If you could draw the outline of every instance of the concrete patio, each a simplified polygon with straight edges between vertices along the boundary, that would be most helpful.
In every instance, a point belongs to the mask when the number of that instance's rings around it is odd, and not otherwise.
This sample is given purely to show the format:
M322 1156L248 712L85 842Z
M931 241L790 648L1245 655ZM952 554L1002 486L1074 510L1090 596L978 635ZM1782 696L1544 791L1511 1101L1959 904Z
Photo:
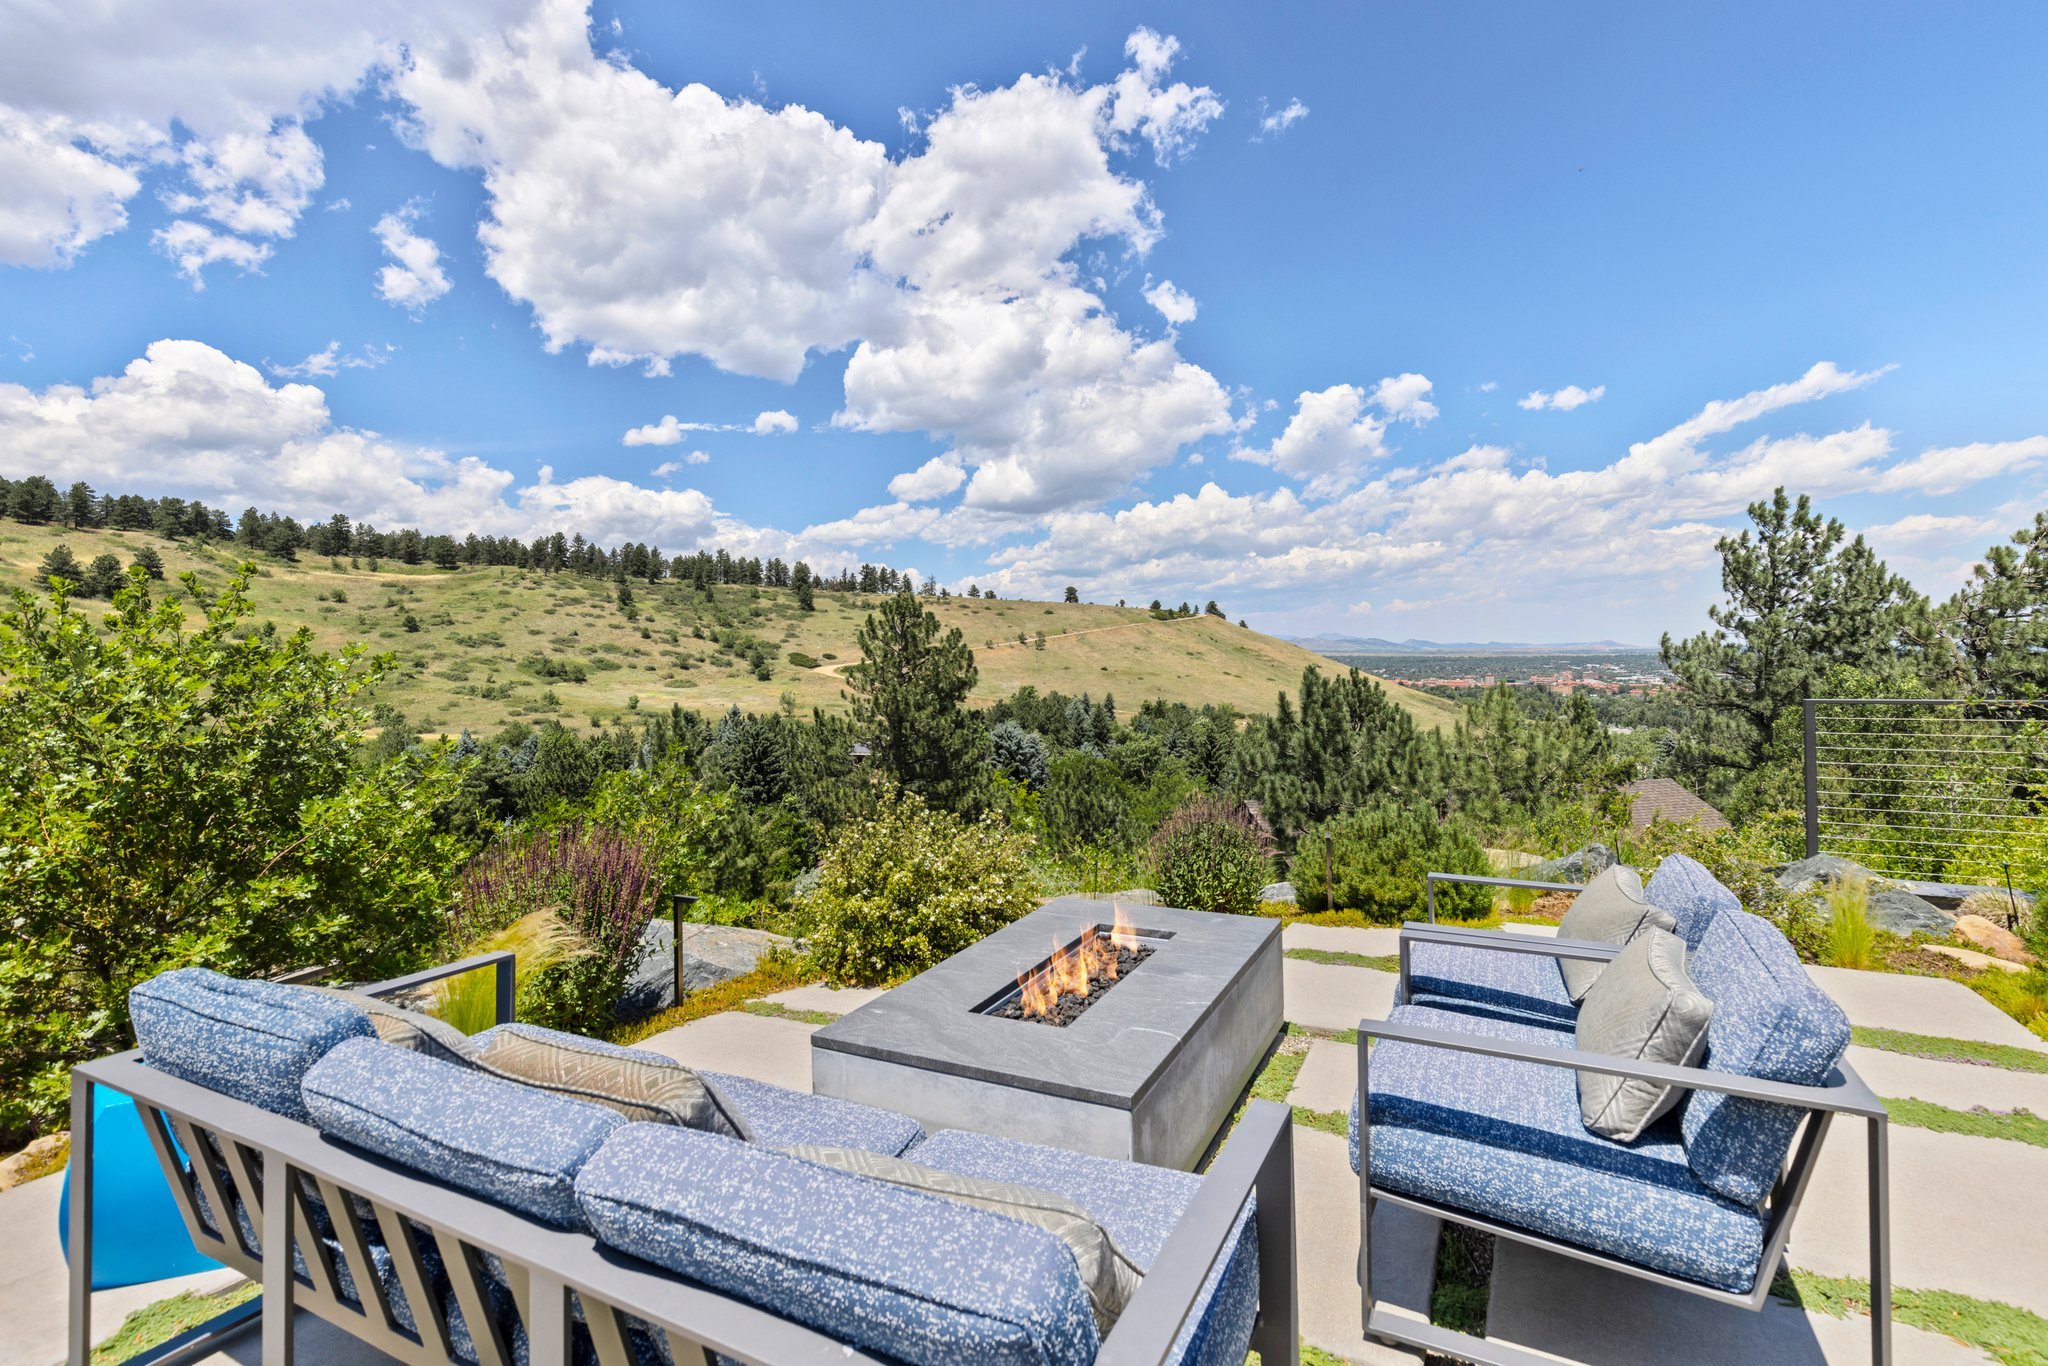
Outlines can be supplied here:
M1497 1246L1489 1312L1491 1336L1565 1359L1590 1363L1669 1361L1848 1363L1868 1360L1867 1320L1835 1319L1775 1301L1756 1314L1656 1288L1503 1240ZM2048 1313L2048 1150L2022 1143L1893 1126L1894 1274L1900 1287L1950 1290ZM1307 1343L1355 1363L1409 1363L1413 1354L1365 1341L1358 1330L1356 1186L1343 1137L1296 1125L1297 1207L1302 1334ZM56 1180L46 1179L0 1195L0 1292L10 1309L0 1366L50 1366L63 1351L63 1272L55 1241ZM1814 978L1843 1004L1853 1023L2048 1051L2048 1047L1959 983L1816 968ZM657 1035L642 1045L684 1062L809 1090L811 1022L736 1010ZM1789 1258L1796 1267L1833 1276L1866 1276L1861 1128L1843 1124L1832 1133L1794 1232ZM1851 1058L1880 1095L1961 1107L2048 1111L2048 1075L1912 1057L1858 1046ZM1285 965L1287 1016L1292 1024L1334 1033L1388 1010L1393 974L1366 967L1288 959ZM1381 1294L1404 1312L1426 1315L1438 1238L1434 1221L1389 1207L1375 1217ZM1289 1100L1310 1112L1346 1111L1355 1085L1356 1047L1333 1038L1311 1038ZM1284 947L1377 957L1395 952L1396 931L1298 927L1286 931ZM312 1320L303 1320L299 1359L310 1366L388 1361ZM1936 1366L1989 1359L1946 1337L1897 1324L1898 1361ZM810 986L766 998L790 1011L843 1015L877 994ZM208 1278L97 1295L97 1331L111 1334L125 1312ZM253 1333L209 1361L254 1363L259 1355Z

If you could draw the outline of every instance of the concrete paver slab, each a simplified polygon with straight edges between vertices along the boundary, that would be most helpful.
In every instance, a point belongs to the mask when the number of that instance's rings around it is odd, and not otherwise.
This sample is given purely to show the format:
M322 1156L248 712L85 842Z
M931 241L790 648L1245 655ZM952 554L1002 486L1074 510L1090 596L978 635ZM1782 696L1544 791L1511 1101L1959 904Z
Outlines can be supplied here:
M1383 956L1398 953L1399 927L1380 927L1364 928L1294 924L1286 927L1283 932L1283 949L1305 948L1333 952L1353 953L1368 956Z
M57 1218L62 1188L62 1176L49 1176L0 1193L0 1366L47 1366L64 1358L67 1341L67 1270L57 1235ZM238 1273L221 1269L146 1284L96 1292L93 1297L93 1320L96 1340L113 1335L128 1313L184 1291L213 1292L240 1281Z
M1974 1040L2048 1051L2048 1044L1961 983L1944 978L1811 966L1806 969L1819 986L1843 1007L1854 1025Z
M1296 1127L1294 1133L1297 1270L1301 1337L1309 1344L1368 1366L1411 1366L1421 1358L1418 1353L1365 1340L1361 1325L1361 1303L1356 1270L1359 1241L1358 1178L1349 1165L1346 1139ZM1382 1302L1400 1311L1425 1318L1433 1282L1439 1224L1435 1219L1383 1203L1374 1213L1374 1284Z
M1891 1245L1895 1284L1917 1288L1954 1290L2048 1314L2048 1219L2043 1219L2040 1192L2048 1191L2048 1150L2013 1141L1934 1132L1890 1125ZM1815 1172L1792 1229L1788 1257L1794 1265L1833 1276L1869 1276L1865 1123L1844 1119L1832 1125Z
M811 1037L814 1027L800 1022L729 1011L657 1034L634 1045L667 1056L694 1068L733 1073L805 1093L811 1090Z
M1323 1112L1348 1111L1357 1087L1357 1047L1332 1040L1318 1039L1312 1041L1307 1058L1297 1077L1289 1098L1292 1104Z
M1879 1096L1894 1098L1910 1097L1962 1110L1979 1106L1996 1111L2024 1107L2037 1115L2048 1116L2048 1074L2019 1072L1995 1067L1932 1060L1851 1045L1849 1062Z
M1769 1364L1773 1366L1860 1366L1870 1360L1870 1326L1868 1318L1831 1319L1768 1297L1759 1311L1719 1303L1508 1240L1497 1240L1488 1318L1488 1338L1593 1366L1661 1362ZM1894 1323L1895 1359L1927 1366L1982 1366L1985 1356L1947 1338Z
M1559 927L1554 924L1545 925L1529 924L1508 924L1501 927L1506 932L1542 937L1557 938L1559 933Z
M820 983L803 986L772 994L764 999L792 1009L825 1012L837 1015L847 1014L885 994L883 989L837 988Z
M1290 959L1283 961L1284 1018L1289 1022L1323 1030L1354 1029L1362 1018L1385 1019L1391 1009L1396 981L1395 974L1363 968L1322 964Z

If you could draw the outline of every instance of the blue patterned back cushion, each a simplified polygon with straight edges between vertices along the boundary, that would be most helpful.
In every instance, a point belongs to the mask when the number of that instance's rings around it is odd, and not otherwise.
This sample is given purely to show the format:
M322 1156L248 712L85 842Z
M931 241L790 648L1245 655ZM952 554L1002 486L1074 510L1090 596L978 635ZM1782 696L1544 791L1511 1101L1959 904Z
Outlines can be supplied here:
M375 1036L368 1014L342 998L275 983L234 979L205 968L189 967L165 972L130 989L130 1018L146 1062L153 1068L303 1123L308 1118L301 1096L301 1078L328 1051L346 1039Z
M633 1123L613 1136L577 1177L577 1195L601 1242L852 1345L915 1366L1088 1366L1100 1348L1096 1326L1071 1252L1052 1234L997 1214L822 1166L723 1136L673 1126Z
M1645 898L1652 904L1672 915L1676 921L1675 931L1692 950L1698 948L1708 928L1721 911L1741 911L1740 900L1702 865L1684 854L1672 853L1663 860L1645 889Z
M320 1131L402 1164L420 1174L562 1228L585 1227L574 1189L575 1176L609 1136L627 1123L618 1113L586 1102L557 1096L378 1041L364 1040L340 1044L307 1073L302 1086L306 1105Z
M1737 909L1716 914L1688 965L1695 985L1714 1002L1705 1065L1715 1071L1801 1085L1821 1084L1842 1057L1850 1039L1850 1025L1842 1009L1812 983L1785 937L1764 919ZM1787 1106L1695 1090L1686 1102L1681 1126L1689 1165L1702 1182L1733 1201L1758 1206L1773 1185L1803 1111Z

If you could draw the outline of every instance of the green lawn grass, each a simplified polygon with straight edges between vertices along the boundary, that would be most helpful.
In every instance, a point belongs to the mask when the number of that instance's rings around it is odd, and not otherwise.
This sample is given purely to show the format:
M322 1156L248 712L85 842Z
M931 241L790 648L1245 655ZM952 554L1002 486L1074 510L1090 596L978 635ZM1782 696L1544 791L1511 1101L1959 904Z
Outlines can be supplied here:
M91 1366L115 1366L193 1329L217 1315L255 1298L261 1287L252 1282L244 1282L209 1296L186 1291L129 1313L116 1333L93 1348Z
M1397 972L1399 968L1399 955L1368 955L1310 948L1285 949L1285 956L1297 960L1329 965L1349 966L1387 972Z
M751 1000L742 1004L741 1009L749 1013L770 1018L786 1019L817 1026L829 1024L841 1018L837 1013L816 1010L793 1008L780 1003L766 1000Z
M1984 1300L1954 1292L1895 1288L1893 1294L1893 1322L1942 1334L1984 1352L2007 1366L2048 1366L2048 1318L2002 1302ZM1870 1288L1867 1280L1824 1276L1802 1270L1781 1270L1771 1290L1780 1299L1814 1312L1838 1318L1869 1313Z
M1885 1029L1857 1027L1852 1030L1852 1041L1858 1045L1930 1059L1993 1066L2010 1070L2048 1074L2048 1051Z
M2000 1139L2048 1147L2048 1120L2024 1108L2003 1112L1984 1109L1960 1110L1911 1098L1883 1098L1893 1122L1930 1131Z

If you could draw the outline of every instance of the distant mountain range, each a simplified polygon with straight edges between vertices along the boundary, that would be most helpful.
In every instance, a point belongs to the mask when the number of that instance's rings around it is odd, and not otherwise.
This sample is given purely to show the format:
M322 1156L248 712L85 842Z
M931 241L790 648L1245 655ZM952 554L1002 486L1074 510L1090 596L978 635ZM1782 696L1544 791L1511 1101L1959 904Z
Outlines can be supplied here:
M1610 640L1586 642L1533 643L1525 642L1441 642L1413 639L1398 642L1377 638L1321 635L1307 638L1287 638L1293 644L1323 655L1363 654L1368 655L1413 654L1509 654L1513 653L1562 654L1653 653L1656 647L1626 644Z

